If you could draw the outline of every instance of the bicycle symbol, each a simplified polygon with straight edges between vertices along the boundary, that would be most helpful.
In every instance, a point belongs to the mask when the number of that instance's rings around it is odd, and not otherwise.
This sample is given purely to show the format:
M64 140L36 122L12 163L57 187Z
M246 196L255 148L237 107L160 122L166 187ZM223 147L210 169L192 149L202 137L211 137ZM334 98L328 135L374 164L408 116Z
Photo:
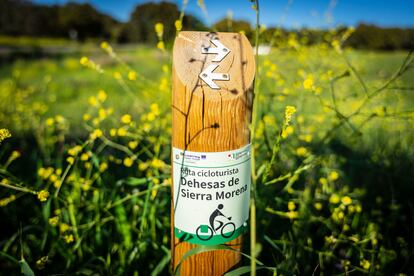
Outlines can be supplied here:
M201 240L205 241L210 240L213 236L214 233L212 228L208 225L201 225L197 228L196 233L197 237ZM221 236L225 238L229 238L234 234L235 230L235 224L232 222L228 222L221 227ZM199 232L203 229L201 228L205 228L208 229L207 233L201 233L204 232L206 231Z
M220 233L222 237L226 238L230 238L234 233L236 229L236 227L234 223L230 221L232 217L226 217L220 210L224 208L223 204L219 204L217 209L210 215L210 220L209 218L210 225L200 225L196 230L196 234L199 239L205 241L210 240L216 232L220 229ZM217 222L216 219L218 217L223 217L227 218L230 222L225 223L219 220ZM214 229L214 225L215 221L220 225Z

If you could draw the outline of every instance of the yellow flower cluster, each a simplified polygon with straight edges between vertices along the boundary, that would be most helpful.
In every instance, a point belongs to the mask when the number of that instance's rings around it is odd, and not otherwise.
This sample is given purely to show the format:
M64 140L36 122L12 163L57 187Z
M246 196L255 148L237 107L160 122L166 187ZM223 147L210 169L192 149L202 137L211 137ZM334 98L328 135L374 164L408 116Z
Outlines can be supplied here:
M65 235L64 238L65 242L69 244L70 243L74 242L74 236L71 234L67 234L69 235Z
M165 165L164 161L160 160L161 159L154 158L151 162L151 166L156 169L160 169L164 167Z
M288 136L294 133L294 128L292 126L288 126L282 130L282 135L281 133L282 138L286 139Z
M99 129L95 129L91 132L90 137L91 140L94 140L102 136L103 134L102 130L98 128Z
M104 72L102 68L97 64L93 61L87 57L86 56L82 56L84 57L81 57L80 62L81 65L97 71L97 72L102 73Z
M296 111L296 108L293 106L286 106L285 111L285 126L289 126L290 122L291 122L292 116Z
M154 28L158 38L161 39L162 39L163 34L164 30L164 26L163 23L159 22L155 24Z
M174 24L177 32L180 32L182 29L182 21L180 20L176 20Z
M7 205L15 200L16 200L16 196L15 195L11 195L8 197L0 199L0 207L3 207ZM2 181L3 183L4 178Z
M38 192L37 195L38 199L42 202L46 201L47 200L49 196L49 192L46 190L42 190Z
M4 140L11 137L11 134L8 129L0 129L0 143Z
M130 124L132 122L132 118L131 115L127 114L123 115L121 118L121 122L124 124Z
M100 45L101 49L102 49L110 55L113 56L115 54L112 47L111 46L108 42L104 41L103 42L102 41Z
M159 22L157 23L156 23L154 27L156 34L158 38L157 48L163 51L165 50L165 45L163 39L164 27L163 23Z

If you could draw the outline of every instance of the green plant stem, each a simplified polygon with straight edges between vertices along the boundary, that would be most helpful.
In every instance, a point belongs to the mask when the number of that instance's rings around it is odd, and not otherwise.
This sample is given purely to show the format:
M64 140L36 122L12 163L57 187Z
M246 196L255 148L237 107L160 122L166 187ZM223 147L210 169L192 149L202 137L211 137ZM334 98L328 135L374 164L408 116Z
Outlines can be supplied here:
M255 148L254 144L255 140L255 134L257 119L258 109L257 111L260 92L258 83L259 69L259 54L258 56L259 46L260 20L259 13L259 0L255 0L256 14L255 44L255 52L256 74L256 78L255 97L252 118L251 134L252 140L252 162L251 166L252 180L251 192L250 215L250 245L251 265L250 276L256 276L256 212L256 187L257 181L255 153Z
M36 194L36 191L31 190L27 188L22 187L18 187L11 185L1 182L0 181L0 186L1 186L11 189L23 192L34 194Z

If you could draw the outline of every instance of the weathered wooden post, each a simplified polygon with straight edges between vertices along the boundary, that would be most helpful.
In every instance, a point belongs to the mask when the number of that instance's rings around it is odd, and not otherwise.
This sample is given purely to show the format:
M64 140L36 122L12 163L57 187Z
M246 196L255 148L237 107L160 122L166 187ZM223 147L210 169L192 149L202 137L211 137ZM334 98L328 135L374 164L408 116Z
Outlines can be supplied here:
M251 118L255 65L253 52L249 42L243 34L233 33L181 32L176 39L173 52L173 86L172 165L173 169L172 210L172 261L174 270L186 252L198 245L209 245L226 244L236 249L241 249L243 234L248 227L250 184L250 136L249 125ZM217 250L191 256L181 264L180 273L184 275L221 275L237 266L241 258L239 253L227 250Z

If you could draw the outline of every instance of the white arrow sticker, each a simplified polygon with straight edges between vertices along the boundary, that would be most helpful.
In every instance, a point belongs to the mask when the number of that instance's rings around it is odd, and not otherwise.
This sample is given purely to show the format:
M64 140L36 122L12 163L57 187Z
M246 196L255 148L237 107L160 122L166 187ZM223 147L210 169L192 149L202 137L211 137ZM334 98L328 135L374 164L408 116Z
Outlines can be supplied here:
M203 81L213 89L220 89L220 87L212 80L230 80L230 78L229 74L225 73L213 73L213 72L218 66L218 64L211 64L202 72L201 73L199 76Z
M211 42L213 44L217 47L213 48L209 47L202 47L201 52L204 54L216 54L215 58L211 61L216 62L220 62L225 57L229 54L230 50L225 46L217 39L212 39Z

